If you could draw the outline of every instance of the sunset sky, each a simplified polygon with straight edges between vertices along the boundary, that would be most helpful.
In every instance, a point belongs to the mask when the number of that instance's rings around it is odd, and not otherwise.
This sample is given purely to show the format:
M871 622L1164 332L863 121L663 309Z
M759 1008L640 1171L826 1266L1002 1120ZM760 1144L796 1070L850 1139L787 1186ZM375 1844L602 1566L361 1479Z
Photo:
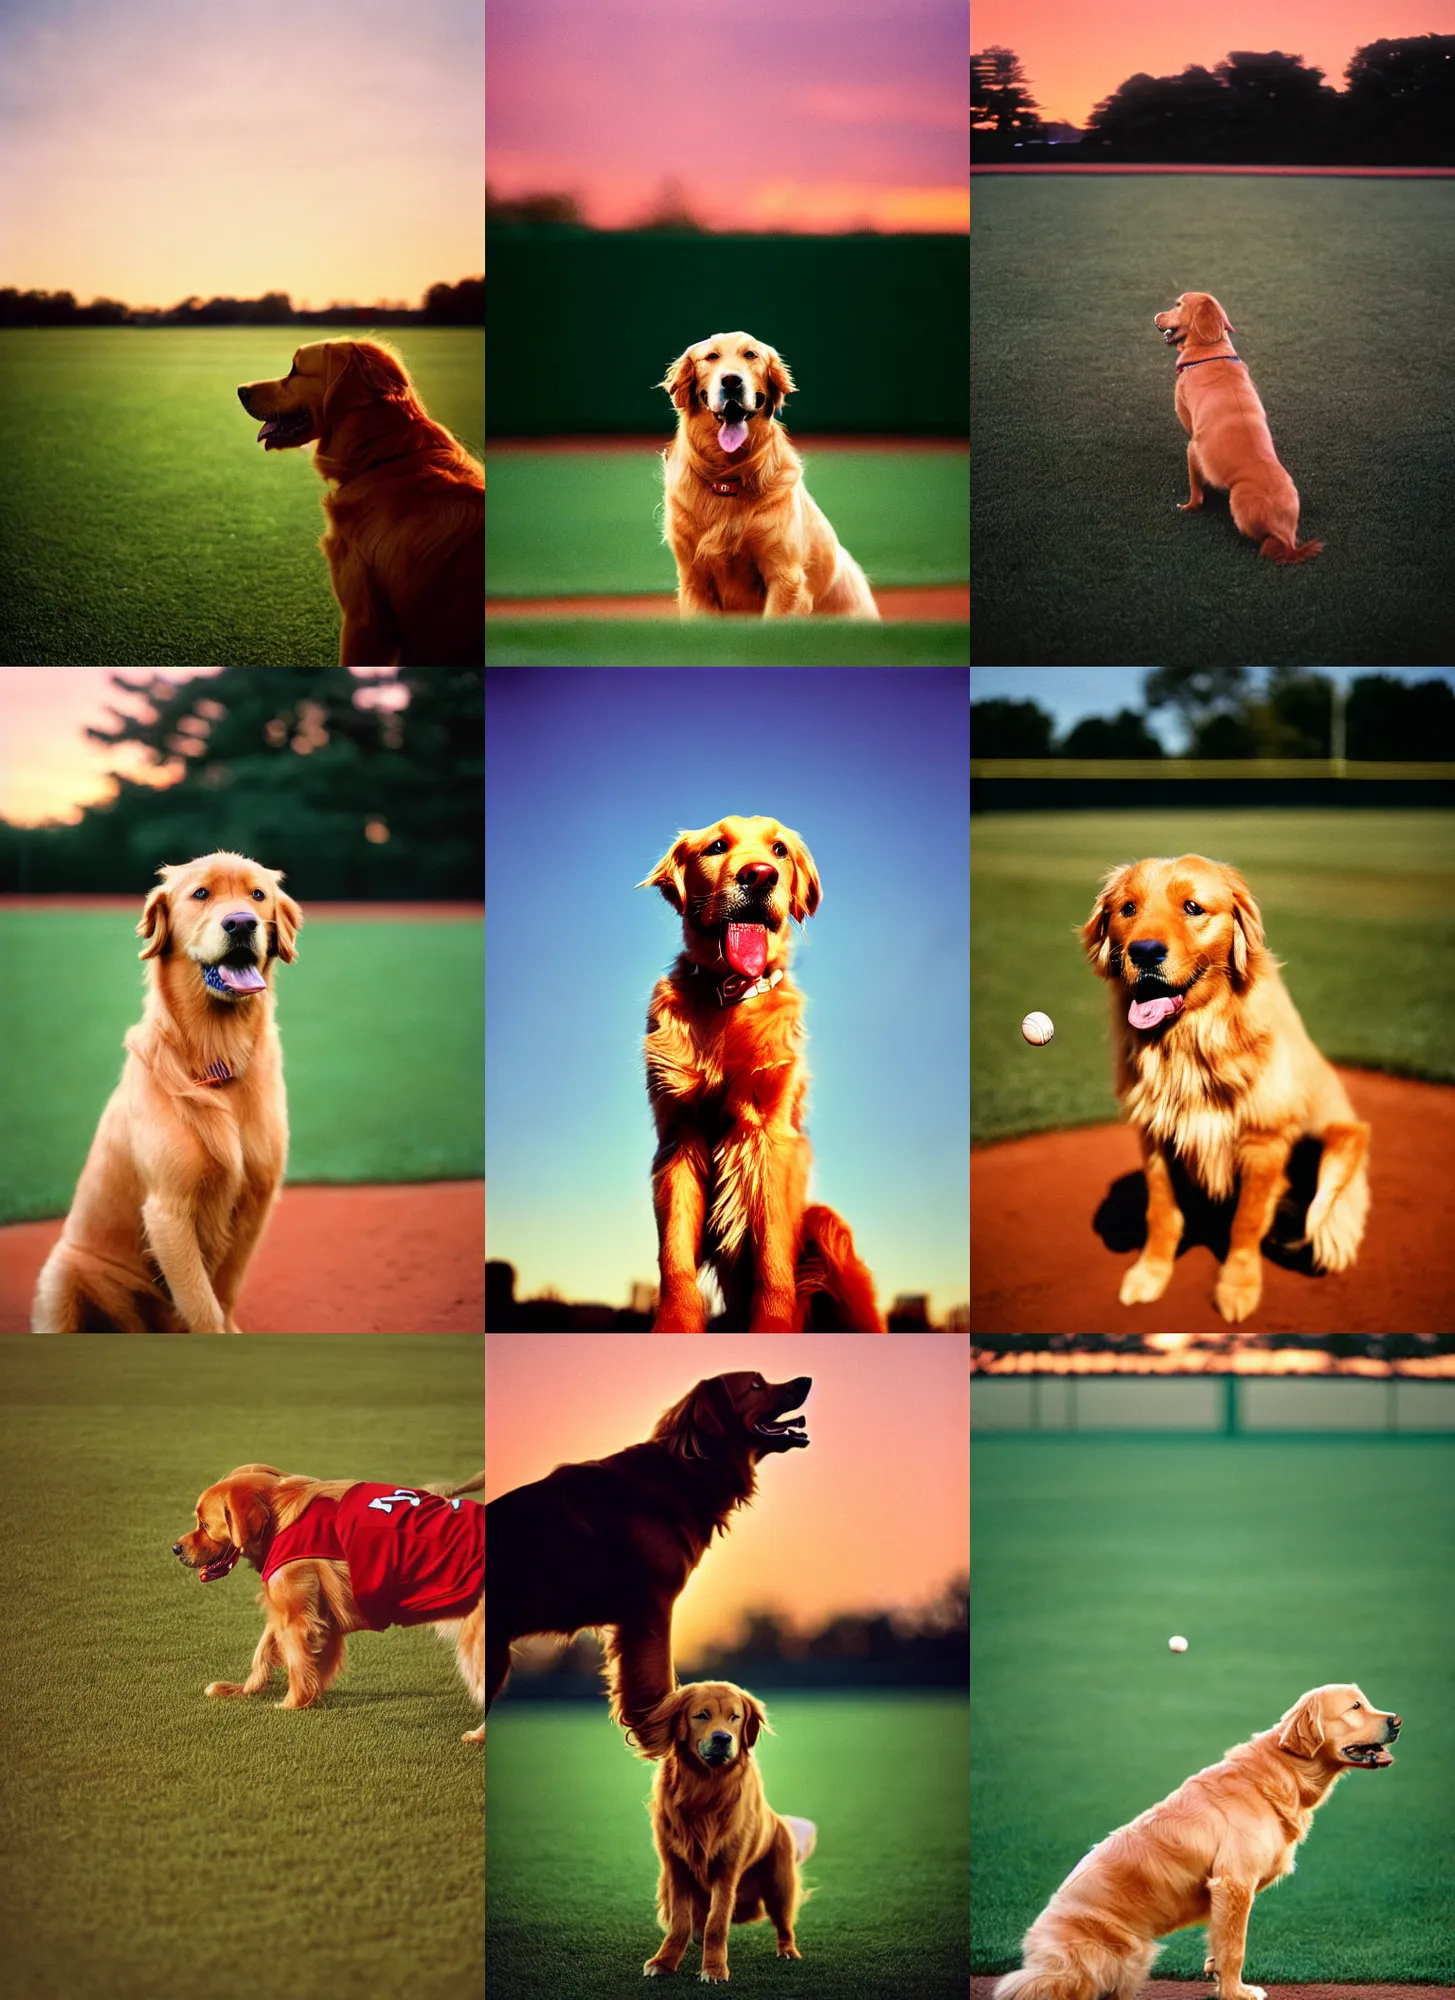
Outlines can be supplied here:
M745 1610L772 1608L808 1624L837 1612L920 1607L969 1565L968 1343L964 1336L653 1336L492 1335L486 1350L486 1499L544 1476L558 1463L608 1455L648 1436L659 1415L704 1376L752 1367L776 1383L807 1373L815 1384L804 1406L810 1445L763 1461L757 1501L735 1514L730 1532L716 1541L679 1600L674 1629L679 1656L729 1637Z
M416 304L429 283L479 275L483 256L482 0L317 0L158 0L7 0L0 12L0 73L5 77L0 145L0 284L72 292L84 303L103 295L137 306L170 306L185 298L287 291L297 307L343 302Z
M511 197L544 190L571 193L597 225L624 226L651 214L669 183L693 215L711 227L838 231L868 225L881 229L959 231L967 228L968 38L963 0L741 0L733 8L685 11L672 0L490 0L488 31L489 174L493 192Z
M1373 7L1364 0L1229 0L1216 7L1192 10L1165 5L1165 0L974 0L973 45L977 52L998 44L1020 55L1028 86L1044 118L1083 125L1094 106L1136 73L1171 77L1192 64L1212 68L1234 51L1284 52L1324 71L1324 82L1342 91L1345 68L1357 49L1375 40L1455 32L1455 0L1385 0Z

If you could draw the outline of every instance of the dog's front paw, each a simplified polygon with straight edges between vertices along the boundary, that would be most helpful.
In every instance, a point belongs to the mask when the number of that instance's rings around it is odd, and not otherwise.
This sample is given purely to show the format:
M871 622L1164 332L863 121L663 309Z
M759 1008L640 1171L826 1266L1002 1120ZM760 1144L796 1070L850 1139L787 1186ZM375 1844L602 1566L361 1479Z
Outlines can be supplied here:
M727 1965L723 1963L720 1968L704 1965L699 1976L701 1983L728 1983L730 1975Z
M1200 511L1203 503L1199 500L1190 500L1185 503L1177 503L1177 510L1185 512L1192 511Z
M248 1690L245 1685L217 1681L207 1685L203 1692L207 1698L228 1698L241 1697L247 1694Z
M1143 1255L1125 1274L1119 1292L1119 1300L1124 1305L1153 1302L1161 1297L1167 1288L1174 1268L1172 1260L1154 1259Z
M1262 1282L1261 1267L1255 1254L1250 1260L1234 1255L1222 1266L1215 1290L1215 1303L1224 1320L1235 1324L1245 1320L1257 1307L1261 1298Z

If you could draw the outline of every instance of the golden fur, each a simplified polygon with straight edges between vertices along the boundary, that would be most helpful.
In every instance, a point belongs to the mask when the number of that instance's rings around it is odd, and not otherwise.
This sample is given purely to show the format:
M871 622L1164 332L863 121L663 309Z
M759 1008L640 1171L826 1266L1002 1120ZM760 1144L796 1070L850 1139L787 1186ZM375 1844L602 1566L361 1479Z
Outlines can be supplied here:
M727 1945L730 1925L770 1919L777 1935L777 1957L801 1959L793 1930L801 1893L798 1864L812 1852L817 1836L812 1821L782 1818L769 1807L752 1750L761 1731L768 1728L765 1711L755 1698L730 1683L688 1684L664 1698L639 1731L639 1755L660 1760L651 1796L653 1833L661 1863L657 1917L667 1936L643 1969L650 1978L676 1972L694 1934L703 1938L702 1981L728 1982Z
M1187 454L1190 496L1180 511L1199 510L1204 498L1203 482L1228 490L1233 521L1242 533L1260 543L1259 554L1283 565L1301 562L1318 555L1324 546L1319 540L1298 543L1299 496L1293 481L1277 457L1261 401L1228 336L1233 330L1217 300L1204 292L1187 292L1169 310L1153 317L1167 344L1180 348L1175 391L1175 411L1190 439Z
M1214 1200L1239 1192L1229 1252L1216 1284L1215 1304L1228 1322L1244 1321L1260 1302L1262 1279L1259 1247L1287 1184L1286 1167L1294 1144L1305 1135L1322 1140L1323 1156L1305 1230L1320 1268L1338 1271L1355 1262L1370 1203L1366 1166L1370 1127L1356 1117L1343 1084L1309 1037L1264 940L1259 908L1241 874L1199 855L1147 860L1110 871L1081 934L1092 967L1110 983L1117 1094L1141 1141L1148 1188L1147 1245L1120 1285L1122 1305L1155 1301L1166 1290L1183 1227L1169 1170L1174 1156ZM1139 1027L1131 1018L1139 999L1177 1009L1159 1021Z
M679 578L679 609L682 616L736 612L768 616L817 614L880 618L864 572L838 541L833 529L802 483L802 463L775 414L796 385L777 351L742 331L715 335L688 348L670 367L662 382L678 411L677 433L665 456L665 539L673 551ZM723 433L734 422L743 440L725 448Z
M832 1300L838 1331L883 1331L871 1275L855 1253L850 1230L830 1208L805 1205L811 1154L802 1119L809 1075L802 1053L802 995L786 976L791 947L790 918L801 922L819 906L821 882L802 837L771 818L727 816L712 826L681 834L640 887L656 886L683 919L684 951L651 995L645 1048L648 1085L659 1141L653 1164L654 1203L659 1231L660 1293L654 1331L703 1331L706 1311L696 1275L699 1264L710 1264L723 1288L730 1330L803 1331L814 1293ZM751 931L765 956L757 981L734 965L732 932Z
M239 386L237 393L246 412L265 421L258 437L267 449L287 449L318 441L313 464L330 486L323 503L329 526L321 541L342 615L340 665L466 666L482 664L484 645L484 470L446 428L429 418L399 357L385 345L368 339L314 342L297 349L287 377Z
M344 1668L347 1634L367 1628L354 1598L347 1561L308 1558L287 1562L265 1584L259 1598L267 1619L245 1683L209 1682L204 1694L217 1699L250 1697L267 1691L275 1667L287 1673L287 1693L278 1706L288 1710L311 1706ZM298 1519L316 1497L339 1499L357 1482L349 1479L321 1481L255 1463L239 1467L203 1492L196 1504L197 1527L173 1544L173 1553L190 1568L203 1572L208 1564L241 1556L260 1572L274 1534ZM484 1701L484 1609L482 1600L465 1618L434 1621L434 1630L456 1645L457 1664L472 1698ZM447 1499L484 1487L484 1472L462 1483L423 1488ZM485 1728L483 1721L460 1740L483 1743Z
M143 1019L124 1038L128 1052L119 1082L103 1113L61 1236L37 1281L33 1331L238 1332L233 1310L284 1173L288 1139L287 1110L270 980L275 960L294 961L302 911L281 889L282 875L235 853L217 852L182 865L161 867L162 885L148 894L137 930L149 976ZM224 988L218 966L261 983L251 992Z
M1191 1776L1177 1791L1101 1841L1077 1864L1028 1931L1023 1946L1024 1969L999 1980L992 2000L1135 2000L1158 1951L1157 1939L1194 1923L1208 1924L1206 1974L1216 1978L1218 2000L1266 2000L1264 1989L1242 1982L1247 1926L1254 1896L1294 1870L1296 1848L1309 1832L1314 1811L1347 1769L1385 1767L1394 1761L1382 1746L1397 1738L1400 1717L1373 1709L1356 1685L1331 1683L1304 1694L1274 1727L1229 1750L1222 1761Z

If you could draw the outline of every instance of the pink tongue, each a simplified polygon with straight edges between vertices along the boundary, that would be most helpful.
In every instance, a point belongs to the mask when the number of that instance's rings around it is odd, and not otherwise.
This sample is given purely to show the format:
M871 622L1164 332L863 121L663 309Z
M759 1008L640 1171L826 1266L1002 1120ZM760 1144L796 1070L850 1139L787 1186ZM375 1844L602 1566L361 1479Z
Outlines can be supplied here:
M724 452L731 453L740 448L747 441L748 431L746 422L739 420L720 426L718 436L720 446Z
M747 976L758 977L765 969L767 954L767 929L761 925L729 923L727 927L724 949L727 960L734 969Z
M255 966L234 967L221 962L216 969L224 985L234 991L246 993L264 990L265 982Z
M1128 1019L1132 1026L1141 1030L1150 1029L1182 1010L1184 1003L1183 995L1156 998L1145 1002L1133 1002L1129 1008Z

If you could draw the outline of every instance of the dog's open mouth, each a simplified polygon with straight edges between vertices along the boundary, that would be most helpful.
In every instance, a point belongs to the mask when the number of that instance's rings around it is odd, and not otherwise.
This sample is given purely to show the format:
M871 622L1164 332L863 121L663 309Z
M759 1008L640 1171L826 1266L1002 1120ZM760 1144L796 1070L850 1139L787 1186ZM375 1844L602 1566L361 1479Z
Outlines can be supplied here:
M1160 329L1165 344L1173 346L1180 344L1184 337L1184 330L1176 326L1172 326Z
M235 1567L241 1556L241 1550L230 1543L225 1545L221 1552L198 1571L199 1581L205 1583L219 1579L229 1573Z
M1136 1029L1150 1031L1181 1011L1185 1003L1185 991L1154 975L1143 975L1135 984L1127 1016L1129 1023Z
M1368 1768L1382 1768L1393 1764L1394 1758L1382 1744L1366 1743L1343 1746L1343 1755L1349 1762Z
M723 926L721 946L724 959L735 971L752 978L760 977L766 967L768 950L768 930L765 924L730 921Z
M801 1414L777 1422L767 1419L760 1419L752 1425L754 1435L777 1439L790 1444L806 1445L809 1441L806 1434L806 1418Z
M748 420L751 413L735 400L728 398L716 413L719 423L718 440L721 450L730 454L742 448L748 440Z
M284 448L302 443L313 433L313 421L311 415L305 410L268 417L261 426L256 439L267 449Z
M231 952L218 962L202 966L204 982L210 991L227 997L250 994L265 990L265 983L250 949L240 948Z

